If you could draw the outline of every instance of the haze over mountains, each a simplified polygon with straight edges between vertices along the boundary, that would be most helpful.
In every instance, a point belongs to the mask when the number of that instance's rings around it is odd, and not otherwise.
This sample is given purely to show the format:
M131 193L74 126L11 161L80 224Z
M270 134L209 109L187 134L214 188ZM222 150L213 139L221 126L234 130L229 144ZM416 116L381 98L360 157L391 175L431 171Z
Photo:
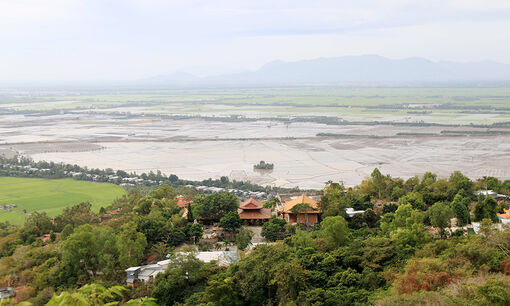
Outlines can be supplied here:
M147 85L160 85L177 86L188 85L192 86L207 85L298 85L315 84L358 85L395 85L460 84L464 83L479 84L510 85L510 65L491 61L471 62L466 63L442 61L436 62L421 58L391 59L375 55L362 55L360 56L346 56L331 58L322 58L290 62L278 61L269 62L255 71L204 77L198 77L190 73L182 72L157 76L142 80L141 83Z

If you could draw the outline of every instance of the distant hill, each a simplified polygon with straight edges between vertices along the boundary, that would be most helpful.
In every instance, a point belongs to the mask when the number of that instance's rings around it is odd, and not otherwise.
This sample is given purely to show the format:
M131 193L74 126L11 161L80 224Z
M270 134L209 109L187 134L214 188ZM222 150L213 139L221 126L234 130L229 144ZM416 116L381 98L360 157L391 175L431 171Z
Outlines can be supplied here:
M184 84L193 85L294 85L313 84L378 85L455 83L478 83L503 82L510 81L510 65L489 61L463 63L442 61L436 62L421 58L391 59L375 55L363 55L361 56L347 56L331 58L322 58L290 62L274 61L266 64L256 71L210 77L199 78L185 73L172 74L171 76L163 76L146 79L145 82L155 84L180 85Z
M139 82L145 84L157 85L166 84L171 84L180 85L191 84L195 82L199 82L200 78L192 74L185 72L177 72L169 74L160 75L144 79Z

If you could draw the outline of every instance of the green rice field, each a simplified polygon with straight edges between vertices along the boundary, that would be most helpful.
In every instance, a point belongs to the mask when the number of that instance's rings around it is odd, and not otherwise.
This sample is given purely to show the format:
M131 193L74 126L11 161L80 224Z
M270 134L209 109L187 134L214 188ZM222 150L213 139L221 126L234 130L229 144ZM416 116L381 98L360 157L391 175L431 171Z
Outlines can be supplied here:
M105 183L95 183L83 181L78 181L70 179L59 179L53 180L29 178L0 177L0 205L7 204L16 204L18 207L10 211L0 210L0 222L8 221L14 224L22 224L27 216L23 211L32 212L36 211L45 212L51 216L59 215L65 207L84 202L91 202L93 210L97 212L102 206L107 206L116 198L122 196L125 192L123 188L116 185Z

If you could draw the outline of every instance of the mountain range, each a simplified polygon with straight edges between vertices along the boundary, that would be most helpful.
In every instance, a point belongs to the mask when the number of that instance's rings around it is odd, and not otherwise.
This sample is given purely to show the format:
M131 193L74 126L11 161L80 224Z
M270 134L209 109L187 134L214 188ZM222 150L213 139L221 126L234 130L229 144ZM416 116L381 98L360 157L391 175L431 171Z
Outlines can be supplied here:
M330 58L322 58L289 62L279 61L273 61L266 64L254 71L205 77L198 77L190 73L180 72L148 78L140 81L144 85L184 86L217 85L237 86L248 85L304 85L311 84L358 85L378 85L457 84L467 83L476 84L510 84L510 65L491 61L467 62L433 61L421 58L391 59L375 55L362 55L358 56L346 56Z

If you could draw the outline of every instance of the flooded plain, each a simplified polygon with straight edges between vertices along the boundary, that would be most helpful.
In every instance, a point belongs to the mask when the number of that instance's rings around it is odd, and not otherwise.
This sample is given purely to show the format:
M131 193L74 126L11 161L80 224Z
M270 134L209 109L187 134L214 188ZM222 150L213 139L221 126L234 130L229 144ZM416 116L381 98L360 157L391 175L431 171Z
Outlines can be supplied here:
M439 134L445 127L401 127L386 125L346 125L338 126L306 122L289 124L271 121L225 122L199 119L182 119L127 118L105 114L68 114L51 116L0 116L0 154L13 154L17 152L37 160L61 162L96 168L120 169L137 173L160 170L166 174L177 174L180 178L197 180L227 176L231 179L246 180L263 185L309 188L322 188L327 181L342 181L349 186L358 184L377 167L384 173L405 178L431 171L443 177L458 169L472 178L491 175L504 179L510 177L510 135L490 136L399 136L399 133L426 133ZM255 172L252 166L261 160L274 164L274 171ZM316 137L320 133L341 135L336 137Z

